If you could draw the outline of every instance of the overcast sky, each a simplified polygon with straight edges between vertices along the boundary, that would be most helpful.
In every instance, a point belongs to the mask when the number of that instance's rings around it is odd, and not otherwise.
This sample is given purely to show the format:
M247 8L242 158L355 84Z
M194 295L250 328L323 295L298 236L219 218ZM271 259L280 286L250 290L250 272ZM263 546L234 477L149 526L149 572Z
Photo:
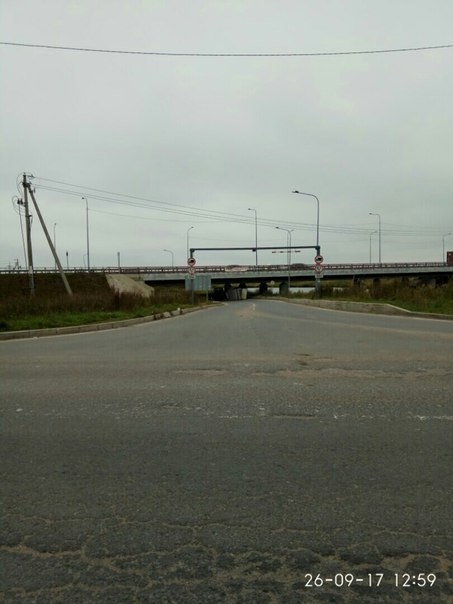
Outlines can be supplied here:
M99 53L0 45L1 90L0 226L0 269L16 262L25 266L16 184L24 172L33 174L37 200L64 265L83 266L86 261L86 196L89 206L90 266L116 266L119 254L123 266L156 265L187 263L187 237L191 248L254 246L256 209L259 246L285 246L288 234L274 227L292 229L292 245L316 244L317 199L291 193L295 188L319 197L321 249L326 263L365 262L378 260L378 230L380 214L382 262L441 261L443 249L453 249L453 153L453 48L406 52L327 56L225 57ZM0 1L0 42L156 53L245 54L325 53L412 48L453 44L453 1L445 0L14 0ZM196 252L198 264L255 264L253 252ZM35 267L53 266L53 260L36 216L32 231ZM261 251L261 263L283 262L287 256ZM303 250L293 261L312 262L314 250Z

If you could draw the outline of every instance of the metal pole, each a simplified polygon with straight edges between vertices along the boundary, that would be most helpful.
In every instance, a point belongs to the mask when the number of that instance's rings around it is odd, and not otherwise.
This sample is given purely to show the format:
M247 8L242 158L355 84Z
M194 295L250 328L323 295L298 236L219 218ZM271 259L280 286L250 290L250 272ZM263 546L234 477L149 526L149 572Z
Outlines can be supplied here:
M317 255L321 254L320 250L319 239L319 232L320 210L320 205L319 200L317 196L313 194L299 191L294 189L293 193L304 195L312 197L316 200L317 204L317 216L316 237L316 241ZM315 290L317 295L320 296L321 294L320 276L319 273L316 273L315 278Z
M297 190L294 190L293 193L304 195L312 197L316 200L317 204L317 216L316 237L316 244L319 249L319 231L320 209L320 205L319 200L317 196L313 194L304 192L301 192Z
M287 233L287 254L288 276L288 294L290 293L291 275L291 252L292 246L291 241L292 237L291 235L294 229L288 229L281 227L277 226L276 229L283 230Z
M190 254L189 243L189 234L190 230L194 228L194 226L192 226L187 229L186 240L187 256L187 260L190 256L188 255Z
M258 249L257 224L257 210L253 208L248 208L249 211L253 211L255 214L255 240L256 260L256 265L258 265Z
M42 227L50 248L54 257L57 266L63 281L65 287L68 294L72 296L72 291L70 287L65 274L62 267L54 246L38 206L33 192L28 182L27 187L30 193L34 206Z
M369 236L369 262L371 265L372 259L372 250L371 243L372 235L376 233L378 231L372 231Z
M451 231L450 233L446 233L446 234L442 236L442 262L446 262L445 253L445 237L452 235Z
M290 294L291 280L291 248L292 230L289 230L288 233L289 250L288 251L288 295Z
M379 214L379 263L380 265L382 261L381 252L381 217Z
M174 255L172 251L167 249L163 249L163 251L170 253L172 258L172 267L174 267Z
M31 230L31 216L29 212L28 197L28 188L29 184L27 181L27 177L24 172L22 184L24 189L24 201L26 224L27 252L27 259L29 279L30 296L33 296L35 292L34 274L33 267L33 255L32 251Z

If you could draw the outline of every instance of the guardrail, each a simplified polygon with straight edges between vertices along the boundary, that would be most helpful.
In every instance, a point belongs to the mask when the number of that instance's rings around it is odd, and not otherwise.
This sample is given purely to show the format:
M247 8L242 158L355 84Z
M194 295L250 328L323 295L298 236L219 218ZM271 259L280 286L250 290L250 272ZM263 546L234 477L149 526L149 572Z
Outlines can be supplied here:
M325 264L323 265L325 269L336 270L377 269L388 269L433 268L446 267L451 266L453 270L453 265L449 265L445 262L419 262L415 263L366 263L358 264L360 263L344 264Z
M395 269L438 268L449 268L453 269L453 265L442 262L423 262L409 263L357 263L323 264L324 270L335 271L354 270L367 270L374 269L378 270ZM160 266L120 267L92 267L88 269L81 267L73 267L64 269L66 273L92 273L161 274L166 273L185 274L189 271L187 266L178 266L174 267ZM234 265L196 266L196 272L212 273L229 272L265 272L288 271L288 264L274 265ZM28 270L21 268L5 268L0 270L0 274L28 274ZM36 274L50 274L59 272L53 267L37 267L32 271ZM290 271L307 270L313 270L314 264L291 264Z

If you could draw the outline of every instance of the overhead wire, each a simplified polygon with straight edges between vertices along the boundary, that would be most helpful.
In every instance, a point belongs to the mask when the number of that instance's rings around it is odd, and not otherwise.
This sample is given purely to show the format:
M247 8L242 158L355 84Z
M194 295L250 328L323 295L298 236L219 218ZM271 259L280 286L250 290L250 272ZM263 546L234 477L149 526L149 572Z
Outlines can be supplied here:
M96 188L39 177L34 178L38 180L57 183L77 188L78 190L69 189L62 187L48 186L44 184L35 183L35 188L80 198L84 196L93 200L152 211L188 216L192 220L199 220L212 223L225 222L240 224L254 224L254 218L244 215L205 209L152 199L114 192ZM333 233L345 235L368 236L371 226L321 225L321 230L324 234ZM440 233L439 229L428 232L424 229L418 229L403 226L399 229L385 228L381 229L381 233L386 236L405 237L428 237ZM297 230L306 231L311 231L317 226L312 223L304 223L285 219L284 224ZM128 214L121 214L104 210L91 208L92 211L136 219L140 218L150 220L168 221L173 219L155 218L136 216ZM282 220L263 218L258 219L258 224L262 227L275 228L276 224L282 226Z
M214 214L221 214L227 216L239 216L228 212L204 210L191 206L147 198L100 189L81 185L48 179L41 177L33 177L40 180L54 183L81 189L83 189L84 194L88 195L87 191L93 191L96 193L102 193L107 195L129 199L140 202L154 203L155 204L195 211L195 212L200 211L208 212ZM88 194L93 198L97 197L91 193ZM46 188L45 186L39 185L40 188ZM51 187L47 188L51 191Z
M40 177L35 177L35 179L60 183L80 189L76 191L59 187L48 186L43 184L35 183L35 188L78 197L85 196L98 200L110 203L175 214L179 214L188 216L199 219L206 219L218 222L227 222L251 224L253 220L252 218L244 215L214 210L209 210L178 204L108 191L60 181L54 181ZM275 220L262 218L258 221L261 226L270 226L272 227L281 222ZM311 230L314 226L313 224L286 221L287 224L295 225L301 229Z
M256 53L243 53L183 52L149 51L138 51L115 49L104 49L84 47L41 44L22 43L16 42L0 41L0 45L6 45L16 47L21 47L65 51L85 52L111 54L134 55L176 57L191 57L195 58L199 57L224 58L262 58L318 57L335 56L363 55L416 52L445 49L453 48L453 44L448 44L412 47L347 51L306 52Z
M220 211L202 209L193 207L134 196L105 191L106 195L102 195L94 192L104 190L72 184L71 186L79 187L79 191L44 185L36 183L35 188L77 197L87 196L91 199L114 204L161 212L188 216L192 219L202 219L214 222L225 222L241 224L254 224L254 219L248 216ZM325 225L321 229L326 232L330 231L347 234L362 234L367 233L369 229L353 227L340 227ZM284 224L297 230L311 231L317 226L312 223L305 223L297 221L285 220ZM274 228L278 225L282 225L282 220L263 218L258 218L258 224L262 227ZM40 177L35 177L42 180L50 180Z
M141 198L136 198L136 200L124 199L119 199L115 197L109 197L91 192L90 194L86 193L86 196L92 199L114 204L140 208L148 210L153 210L166 213L185 215L190 217L207 218L217 221L226 222L237 222L250 223L252 220L245 216L231 214L224 212L217 212L210 210L203 210L196 208L189 209L184 206L177 206L169 207L166 205L162 207L152 204L166 203L153 200L148 200ZM83 191L72 191L55 187L50 187L43 185L36 184L36 189L40 189L64 194L78 197L82 196Z
M129 218L134 219L145 220L163 222L176 222L187 223L187 220L178 220L174 218L159 218L147 216L129 214L125 214L116 212L114 212L92 208L90 208L90 212L98 213L108 215ZM207 220L203 220L202 223L209 223L213 221Z

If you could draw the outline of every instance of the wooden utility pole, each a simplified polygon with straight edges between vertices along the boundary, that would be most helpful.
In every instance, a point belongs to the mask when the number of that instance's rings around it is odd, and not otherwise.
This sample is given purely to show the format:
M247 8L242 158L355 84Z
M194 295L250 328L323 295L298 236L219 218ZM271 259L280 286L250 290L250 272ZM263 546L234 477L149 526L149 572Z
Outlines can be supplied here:
M27 261L29 280L29 284L30 296L34 296L35 291L33 260L32 246L31 235L31 219L32 217L29 212L28 197L28 188L29 184L27 181L27 177L24 172L22 182L24 190L24 200L23 204L25 209L26 235L27 245Z
M73 294L59 259L54 245L48 231L38 206L35 198L34 193L30 185L26 180L26 176L24 174L24 181L25 199L27 194L27 189L30 194L37 214L50 248L54 257L55 261L67 292L71 296Z

